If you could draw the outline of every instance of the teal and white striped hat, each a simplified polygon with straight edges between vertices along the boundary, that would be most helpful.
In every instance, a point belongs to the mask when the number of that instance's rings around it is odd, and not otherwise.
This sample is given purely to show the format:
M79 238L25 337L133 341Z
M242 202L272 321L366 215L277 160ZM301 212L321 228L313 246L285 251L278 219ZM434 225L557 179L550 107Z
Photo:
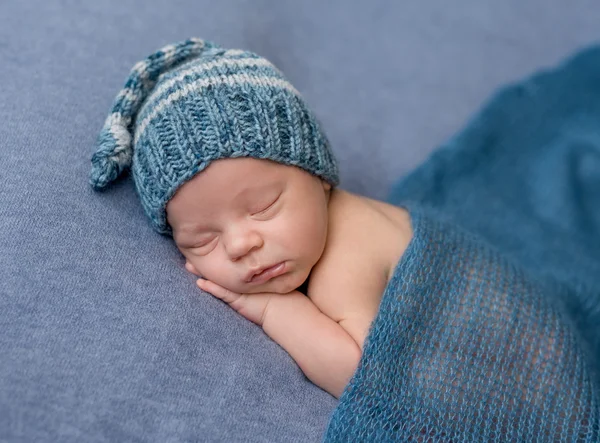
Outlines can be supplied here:
M337 164L326 136L316 118L308 108L298 92L269 61L251 52L240 50L225 50L211 42L193 38L161 49L133 67L122 91L118 94L98 139L97 150L92 158L91 185L96 190L104 189L130 167L139 197L154 229L163 234L172 234L166 218L166 205L180 186L217 159L240 157L264 159L299 167L335 186L339 183Z

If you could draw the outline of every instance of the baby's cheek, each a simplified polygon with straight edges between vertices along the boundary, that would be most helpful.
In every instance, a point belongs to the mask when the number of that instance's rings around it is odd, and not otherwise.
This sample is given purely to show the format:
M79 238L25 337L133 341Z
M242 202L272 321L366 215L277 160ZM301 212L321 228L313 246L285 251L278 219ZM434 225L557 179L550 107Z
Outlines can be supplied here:
M308 237L311 233L311 230L309 229L310 221L304 219L300 216L288 216L282 218L270 226L266 236L267 241L278 243L278 245L288 250L297 250L306 242Z
M215 275L215 271L219 268L212 265L210 261L204 260L196 260L196 268L201 275L205 278L210 280L214 280Z
M227 289L232 290L231 286L233 282L239 283L240 277L239 273L236 273L232 266L225 260L209 259L203 261L200 273L204 272L205 278L214 282Z
M202 259L199 257L192 254L186 254L186 260L189 265L185 267L190 271L199 274L204 278L208 279L208 275L212 273L211 271L212 267L207 261Z

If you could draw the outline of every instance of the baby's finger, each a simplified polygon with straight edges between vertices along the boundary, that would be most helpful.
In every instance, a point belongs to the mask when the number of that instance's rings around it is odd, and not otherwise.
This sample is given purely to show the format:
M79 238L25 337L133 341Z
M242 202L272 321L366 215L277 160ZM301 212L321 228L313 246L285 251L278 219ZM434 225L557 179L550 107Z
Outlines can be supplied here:
M241 294L235 293L215 283L208 280L202 279L198 279L197 284L200 288L218 298L229 304L234 302L241 297Z

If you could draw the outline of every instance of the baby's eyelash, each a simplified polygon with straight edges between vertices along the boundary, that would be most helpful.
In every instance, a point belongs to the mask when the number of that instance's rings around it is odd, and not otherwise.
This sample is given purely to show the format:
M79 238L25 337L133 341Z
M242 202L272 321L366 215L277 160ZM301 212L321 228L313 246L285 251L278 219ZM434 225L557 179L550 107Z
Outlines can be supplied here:
M200 248L204 247L210 244L216 237L214 237L210 239L209 240L194 246L193 249Z
M274 206L277 201L279 200L279 195L273 202L264 209L260 211L253 214L251 215L256 215L261 214L267 211Z

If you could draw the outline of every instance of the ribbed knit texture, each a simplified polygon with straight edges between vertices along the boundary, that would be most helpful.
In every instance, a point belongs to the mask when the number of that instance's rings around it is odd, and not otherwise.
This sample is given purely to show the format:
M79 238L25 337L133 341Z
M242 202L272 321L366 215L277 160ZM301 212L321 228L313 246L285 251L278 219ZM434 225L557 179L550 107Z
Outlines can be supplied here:
M463 131L407 177L395 184L388 201L409 208L415 234L385 291L379 311L366 340L360 365L334 412L324 440L328 442L444 441L599 442L600 434L600 48L590 48L557 68L501 90Z
M156 231L165 234L172 234L166 219L165 206L181 185L209 166L212 161L225 158L248 157L271 160L282 164L299 167L335 186L339 183L338 167L327 138L317 119L307 106L297 90L289 83L278 69L265 59L248 51L223 49L211 42L194 38L177 44L166 46L134 66L124 88L118 95L99 137L97 150L92 159L91 185L97 190L104 189L127 169L131 168L137 191L145 211Z

